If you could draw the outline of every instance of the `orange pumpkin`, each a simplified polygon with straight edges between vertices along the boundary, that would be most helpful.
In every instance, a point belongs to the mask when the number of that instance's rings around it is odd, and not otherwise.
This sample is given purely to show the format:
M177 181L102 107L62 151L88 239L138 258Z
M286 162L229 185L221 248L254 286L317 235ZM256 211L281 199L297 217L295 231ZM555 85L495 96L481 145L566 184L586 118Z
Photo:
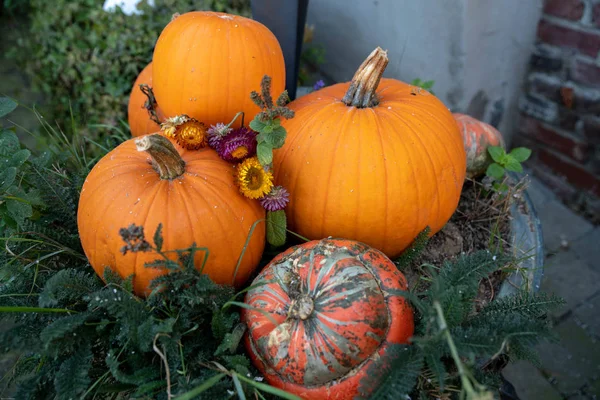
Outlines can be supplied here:
M161 222L164 241L163 251L185 248L195 244L209 249L208 261L202 270L217 283L243 285L257 265L263 252L265 231L264 224L257 224L237 271L236 266L247 238L254 222L265 217L265 212L258 201L243 197L234 183L234 166L220 159L215 152L207 148L188 152L162 135L156 134L128 140L111 151L97 163L88 176L82 188L78 211L78 225L82 246L93 268L102 277L105 267L110 267L124 277L134 274L134 290L139 295L147 294L151 280L167 272L145 267L145 263L161 258L153 251L122 254L120 250L124 244L118 230L131 224L142 225L149 240ZM198 251L195 262L198 268L202 265L206 252Z
M251 359L270 384L306 399L352 399L357 395L361 380L367 377L376 377L389 360L387 352L390 345L407 343L414 330L413 312L404 298L397 294L399 290L407 290L407 283L404 276L384 254L361 243L340 239L326 239L307 243L289 249L271 261L253 282L253 288L246 294L245 303L251 307L242 309L242 320L248 328L245 344ZM361 391L375 389L363 387Z
M157 101L167 117L184 114L211 125L221 122L228 123L239 110L245 112L246 120L252 120L260 110L250 99L249 94L252 90L260 91L260 81L265 74L272 78L272 92L281 93L285 87L285 68L283 56L279 43L271 31L259 22L244 17L215 12L202 12L198 11L180 15L168 24L161 34L156 45L153 58L154 67L153 74L154 91ZM240 126L240 120L234 127Z
M152 120L146 107L149 98L144 94L140 88L140 84L146 84L152 87L152 63L149 63L138 76L134 84L129 98L128 109L128 120L131 133L135 137L159 131L160 127L156 122ZM161 109L156 106L155 111L160 121L164 119Z
M458 113L454 113L453 115L459 127L463 139L467 160L467 177L472 178L476 178L484 174L488 167L493 161L487 151L490 146L500 146L505 148L505 143L502 134L492 126L467 115Z
M301 97L288 105L295 113L295 118L281 122L288 133L285 145L274 153L274 170L276 183L288 189L291 198L286 212L290 229L310 239L317 239L329 236L340 237L361 241L382 251L390 257L396 257L413 241L417 234L429 226L433 234L441 229L456 209L465 177L465 153L458 128L449 110L434 96L424 90L393 79L380 79L388 60L386 52L378 48L362 64L351 82L334 85Z

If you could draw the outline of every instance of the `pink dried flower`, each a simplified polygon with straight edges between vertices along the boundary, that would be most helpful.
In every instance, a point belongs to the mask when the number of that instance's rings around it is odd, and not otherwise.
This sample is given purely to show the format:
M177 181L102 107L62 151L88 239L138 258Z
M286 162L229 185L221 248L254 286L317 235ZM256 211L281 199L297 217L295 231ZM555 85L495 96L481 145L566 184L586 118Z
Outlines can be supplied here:
M284 209L289 201L289 193L284 187L280 186L274 186L271 191L260 200L262 206L268 211L276 211Z
M229 162L235 163L243 160L256 154L256 133L246 127L241 127L230 132L221 138L215 148L220 157Z
M221 139L233 130L223 123L218 123L215 125L211 125L211 127L207 130L209 146L216 149Z

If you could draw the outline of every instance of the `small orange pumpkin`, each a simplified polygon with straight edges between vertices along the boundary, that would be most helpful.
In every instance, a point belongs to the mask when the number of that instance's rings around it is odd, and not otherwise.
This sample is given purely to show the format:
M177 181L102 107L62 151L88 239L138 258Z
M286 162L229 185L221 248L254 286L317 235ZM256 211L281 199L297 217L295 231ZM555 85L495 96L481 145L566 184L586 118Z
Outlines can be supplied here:
M78 208L78 225L82 246L92 266L101 277L106 267L110 267L124 277L135 274L133 281L135 292L139 295L147 294L151 280L167 272L143 266L148 262L161 258L154 252L120 253L124 243L119 233L119 229L134 224L143 226L147 236L151 238L160 223L163 227L163 251L186 248L194 243L209 250L208 260L203 270L215 283L242 285L257 266L262 254L265 238L264 223L257 224L237 271L236 266L254 221L265 218L265 212L259 202L243 197L234 183L234 166L224 161L211 149L187 151L159 133L128 140L111 151L96 164L84 182ZM198 251L194 264L199 268L203 262L206 252Z
M404 276L384 254L361 243L342 239L324 239L293 247L274 258L253 282L253 288L246 294L245 303L250 307L242 309L242 320L248 328L245 344L252 361L270 384L306 399L337 400L351 399L356 397L362 378L376 376L388 362L387 351L390 345L407 343L414 330L413 313L406 300L397 293L408 288Z
M153 56L153 90L159 104L167 117L184 114L197 119L208 125L230 121L238 111L244 111L247 120L252 120L260 110L249 97L252 90L259 91L262 77L266 74L272 78L272 92L279 93L285 89L285 68L283 55L279 43L271 31L259 22L239 16L216 12L204 12L198 11L183 14L171 21L165 28L158 39ZM234 127L238 127L241 122L236 122Z
M128 109L128 121L132 135L135 137L159 131L160 127L156 122L151 119L146 105L149 100L140 88L140 84L146 84L152 88L152 63L149 63L138 76L134 84L129 98ZM164 120L161 109L156 105L155 111L160 121Z
M500 146L505 149L505 143L502 134L492 126L479 120L467 115L458 113L454 113L453 115L459 127L463 139L467 160L467 177L472 178L476 178L483 175L488 167L493 161L488 153L489 146Z
M361 66L351 82L338 84L315 91L292 102L287 106L295 111L295 118L281 122L288 133L285 145L274 153L274 170L276 183L288 189L291 198L286 212L290 229L310 239L317 239L329 236L340 237L361 241L382 251L390 257L397 257L428 225L433 235L442 228L456 209L465 177L466 159L461 137L451 112L434 96L420 88L392 79L380 79L388 61L386 53L378 47Z

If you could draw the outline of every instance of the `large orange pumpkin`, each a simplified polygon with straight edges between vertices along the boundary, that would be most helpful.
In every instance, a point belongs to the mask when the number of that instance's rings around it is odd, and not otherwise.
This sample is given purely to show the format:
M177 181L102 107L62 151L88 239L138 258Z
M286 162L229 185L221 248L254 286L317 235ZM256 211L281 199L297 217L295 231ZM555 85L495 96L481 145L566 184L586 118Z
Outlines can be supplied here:
M166 272L146 267L143 265L160 257L154 252L120 253L124 243L118 230L131 224L142 225L149 241L160 223L163 227L164 251L186 248L194 243L209 250L208 260L203 270L216 283L242 285L258 264L264 247L265 228L263 223L257 224L237 271L236 265L252 226L256 221L265 217L265 212L258 201L243 197L234 183L234 166L220 159L215 152L207 148L193 151L186 151L165 137L155 133L126 141L110 152L97 163L88 176L82 188L78 211L78 225L82 246L93 268L101 277L106 266L110 267L124 277L134 274L134 291L140 295L148 294L149 281ZM206 252L199 251L195 261L197 267L201 266Z
M407 343L414 330L413 314L405 299L398 294L400 290L407 290L406 278L384 254L361 243L340 239L325 239L293 247L278 256L258 275L244 301L250 307L242 309L242 319L248 328L245 344L251 359L270 384L307 399L352 399L357 395L361 380L367 377L376 377L389 360L388 351L390 345ZM363 386L362 393L377 389Z
M155 97L167 117L184 114L210 125L220 122L228 123L239 110L245 112L246 120L252 120L260 110L248 96L253 90L260 91L261 78L266 74L272 78L272 92L281 93L285 87L285 67L282 51L276 38L266 27L258 22L244 17L215 12L202 12L198 11L180 15L168 24L161 34L156 45L153 58L153 80Z
M285 145L274 153L274 170L276 182L290 191L290 201L286 211L290 228L311 240L331 236L358 240L379 249L391 257L397 257L427 225L433 234L441 229L456 209L465 177L465 154L460 133L450 111L434 96L424 90L393 79L380 79L388 60L386 52L378 48L362 64L351 82L334 85L301 97L288 105L295 113L295 117L282 123L288 133Z
M152 87L152 63L149 63L138 76L134 84L129 98L128 109L128 121L132 135L135 137L159 131L160 127L156 122L152 120L146 107L149 98L144 94L140 88L140 84L146 84ZM156 106L155 111L160 122L164 119L161 109Z
M467 160L467 177L472 178L476 178L484 174L487 168L493 161L488 153L489 146L500 146L504 148L505 145L502 134L492 126L468 115L458 113L454 113L453 115L459 127L463 139Z

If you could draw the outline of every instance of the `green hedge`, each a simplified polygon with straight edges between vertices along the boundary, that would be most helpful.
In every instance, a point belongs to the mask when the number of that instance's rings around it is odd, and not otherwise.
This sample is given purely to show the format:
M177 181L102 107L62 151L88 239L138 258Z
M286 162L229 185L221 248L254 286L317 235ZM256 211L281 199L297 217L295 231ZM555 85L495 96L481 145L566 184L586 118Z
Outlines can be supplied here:
M103 0L29 0L29 11L26 26L11 54L30 77L35 88L40 90L46 100L44 111L46 118L59 121L61 126L68 127L71 116L71 108L75 119L81 127L91 124L117 124L119 120L126 120L128 96L136 76L151 59L155 43L160 33L176 11L181 13L193 10L212 10L250 16L250 0L154 0L154 7L149 6L145 0L140 1L139 7L144 13L137 15L124 15L121 11L107 12L102 10Z

